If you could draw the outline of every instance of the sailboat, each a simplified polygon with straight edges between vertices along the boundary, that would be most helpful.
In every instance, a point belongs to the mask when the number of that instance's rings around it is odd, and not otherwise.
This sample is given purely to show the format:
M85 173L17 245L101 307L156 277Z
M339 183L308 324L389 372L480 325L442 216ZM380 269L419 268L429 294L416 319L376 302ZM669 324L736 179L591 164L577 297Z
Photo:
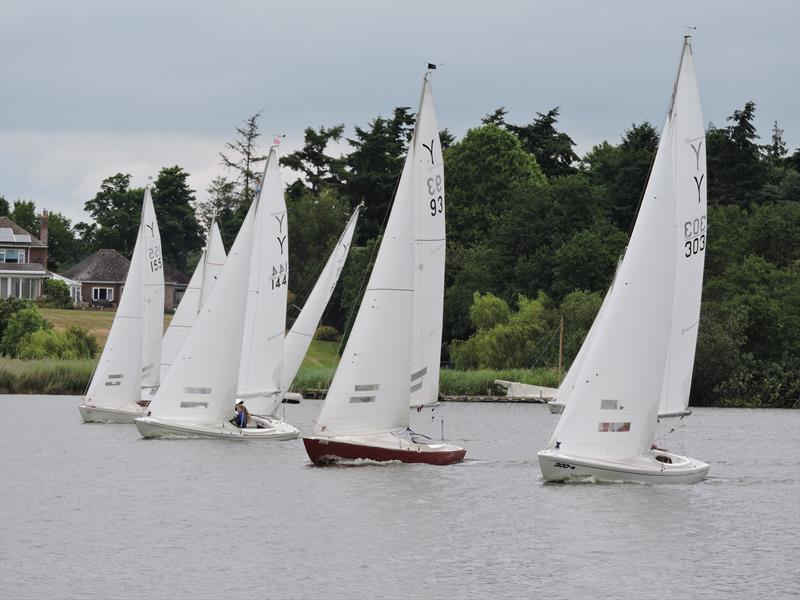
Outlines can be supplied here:
M224 265L226 255L218 226L214 220L211 225L207 238L206 248L200 258L184 294L163 338L161 358L161 380L165 377L199 312L212 290Z
M445 252L444 217L444 179L442 153L433 106L430 76L425 74L416 125L378 254L347 344L319 416L315 422L314 434L302 438L311 461L318 464L357 459L448 465L462 460L467 450L449 443L436 443L409 431L409 406L426 402L438 395L438 369L441 334L441 300ZM429 302L433 317L425 318L421 313ZM426 269L433 271L432 277L417 274Z
M703 266L707 236L705 136L689 35L685 39L667 118L630 242L599 314L579 354L566 403L558 423L545 449L537 454L544 480L557 481L590 477L600 479L660 483L689 483L704 479L711 468L707 463L656 448L654 437L659 415L682 415L687 410L699 319Z
M143 413L142 397L149 397L150 390L157 388L160 377L160 359L163 328L164 292L163 261L160 235L150 191L148 186L144 193L141 219L126 281L106 343L84 399L79 409L84 422L132 423L136 417Z
M147 415L134 420L142 437L225 437L244 440L243 431L230 423L235 402L250 277L250 262L259 223L268 210L259 194L251 205L216 283L199 312L164 379L148 407ZM267 167L277 170L276 157L271 152ZM269 241L277 243L272 236Z

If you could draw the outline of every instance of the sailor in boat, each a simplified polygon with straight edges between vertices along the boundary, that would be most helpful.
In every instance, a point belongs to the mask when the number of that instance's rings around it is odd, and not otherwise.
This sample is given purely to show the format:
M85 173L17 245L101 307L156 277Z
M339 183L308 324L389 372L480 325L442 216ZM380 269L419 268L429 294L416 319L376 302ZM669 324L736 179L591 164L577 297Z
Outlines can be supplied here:
M238 427L242 429L246 428L250 420L250 415L243 401L239 401L235 407L235 414L233 419L231 419L231 423Z

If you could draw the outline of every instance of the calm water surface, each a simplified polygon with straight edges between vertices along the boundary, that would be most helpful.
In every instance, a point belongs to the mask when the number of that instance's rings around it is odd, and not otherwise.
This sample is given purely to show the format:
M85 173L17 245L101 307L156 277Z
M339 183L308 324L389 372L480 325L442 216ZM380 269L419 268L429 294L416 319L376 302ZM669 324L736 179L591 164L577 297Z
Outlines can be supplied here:
M443 407L446 436L468 447L467 462L447 467L393 464L311 468L300 441L231 443L223 440L141 440L134 426L81 424L75 397L0 397L0 595L4 600L54 598L456 598L756 598L797 597L800 590L800 411L697 409L680 430L659 442L713 464L708 480L684 486L621 484L543 484L535 454L549 436L556 419L542 405L450 404ZM310 401L287 408L287 419L307 432L321 403ZM413 415L417 429L439 431L439 421L425 413Z

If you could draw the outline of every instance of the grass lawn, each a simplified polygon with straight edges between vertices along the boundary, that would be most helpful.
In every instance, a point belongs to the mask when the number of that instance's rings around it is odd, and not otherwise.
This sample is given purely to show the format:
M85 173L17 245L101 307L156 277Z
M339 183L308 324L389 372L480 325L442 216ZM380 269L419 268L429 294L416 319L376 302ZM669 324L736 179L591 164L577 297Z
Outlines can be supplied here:
M96 336L100 348L104 347L115 313L111 310L81 310L38 308L46 320L53 324L54 328L64 330L71 326L82 326ZM172 314L164 316L165 329L171 320Z

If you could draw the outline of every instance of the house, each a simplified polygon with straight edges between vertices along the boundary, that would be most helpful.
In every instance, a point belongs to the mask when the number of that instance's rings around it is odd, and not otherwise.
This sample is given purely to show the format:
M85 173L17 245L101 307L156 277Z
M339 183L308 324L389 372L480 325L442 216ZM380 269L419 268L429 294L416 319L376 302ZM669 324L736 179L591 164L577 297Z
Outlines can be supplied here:
M48 230L47 226L48 218L45 211L40 218L40 239L34 236L7 217L0 217L0 299L12 296L29 299L37 298L42 295L43 280L51 276L47 270L48 250L47 240Z
M96 306L117 308L130 265L130 261L113 249L101 249L66 271L63 276L81 284L81 295L84 301ZM165 290L165 310L171 311L176 308L189 282L189 278L165 263L164 268Z

